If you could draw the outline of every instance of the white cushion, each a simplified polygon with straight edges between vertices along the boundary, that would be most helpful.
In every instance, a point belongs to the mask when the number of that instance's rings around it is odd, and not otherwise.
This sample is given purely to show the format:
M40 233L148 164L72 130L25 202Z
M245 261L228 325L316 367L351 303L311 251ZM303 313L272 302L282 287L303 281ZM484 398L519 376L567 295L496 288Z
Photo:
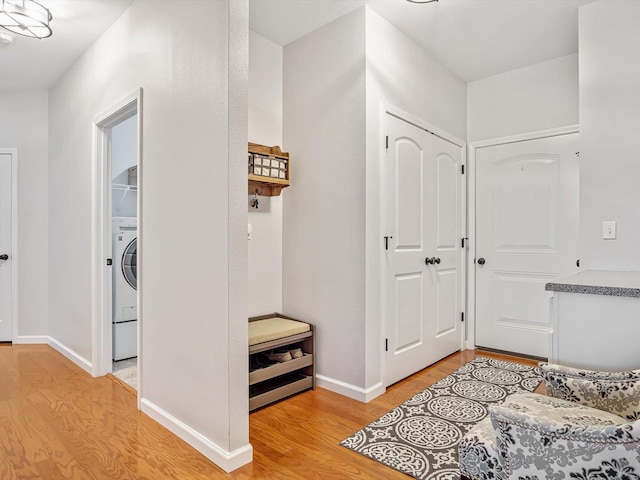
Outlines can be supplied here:
M249 322L249 346L270 341L310 331L310 325L303 322L277 317L270 318Z

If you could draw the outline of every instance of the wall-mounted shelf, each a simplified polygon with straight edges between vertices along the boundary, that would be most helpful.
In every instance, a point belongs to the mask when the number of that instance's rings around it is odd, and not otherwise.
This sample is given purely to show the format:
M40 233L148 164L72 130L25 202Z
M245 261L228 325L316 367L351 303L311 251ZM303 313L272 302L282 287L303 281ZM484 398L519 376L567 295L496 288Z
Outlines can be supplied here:
M290 183L290 167L289 154L281 150L279 146L270 147L249 142L248 147L248 193L251 195L255 194L263 196L279 196L283 188L286 188Z
M138 187L135 185L112 183L112 206L114 214L121 215L122 208L127 205L131 205L137 198ZM131 215L130 213L124 215Z
M125 191L137 191L138 188L137 185L117 184L113 183L115 184L112 184L112 189L116 190Z

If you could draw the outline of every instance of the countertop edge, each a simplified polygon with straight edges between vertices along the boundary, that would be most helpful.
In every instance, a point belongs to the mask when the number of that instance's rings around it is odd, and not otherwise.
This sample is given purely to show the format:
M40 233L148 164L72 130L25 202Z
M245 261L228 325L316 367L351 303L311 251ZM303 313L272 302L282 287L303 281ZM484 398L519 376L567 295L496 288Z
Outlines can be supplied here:
M545 290L560 293L567 293L588 294L609 296L632 297L640 297L640 288L619 287L588 285L561 283L556 283L550 282L545 285Z

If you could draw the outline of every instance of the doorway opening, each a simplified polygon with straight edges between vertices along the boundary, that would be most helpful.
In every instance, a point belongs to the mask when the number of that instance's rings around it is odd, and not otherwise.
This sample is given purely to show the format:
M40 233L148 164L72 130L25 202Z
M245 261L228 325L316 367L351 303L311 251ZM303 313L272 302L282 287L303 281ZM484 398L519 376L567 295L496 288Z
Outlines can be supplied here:
M17 326L17 266L15 259L18 245L17 240L17 150L0 148L0 342L13 342L18 335Z
M110 145L108 162L110 167L111 192L112 275L112 373L132 387L137 388L137 325L138 321L137 294L137 221L138 217L137 204L138 189L137 176L138 161L137 154L137 126L138 116L136 111L131 117L123 119L109 129Z
M141 146L140 136L141 118L141 90L137 90L94 120L94 235L94 314L93 375L98 376L111 373L140 392L140 335L142 320L140 304L141 266L140 244L141 222L140 200Z

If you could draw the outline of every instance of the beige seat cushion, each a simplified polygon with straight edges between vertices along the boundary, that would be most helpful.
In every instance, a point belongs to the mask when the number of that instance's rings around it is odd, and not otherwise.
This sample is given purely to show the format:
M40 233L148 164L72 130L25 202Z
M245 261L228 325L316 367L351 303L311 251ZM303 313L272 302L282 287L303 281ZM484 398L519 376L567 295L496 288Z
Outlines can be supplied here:
M311 326L306 323L278 317L270 318L249 322L249 346L266 342L309 331Z

